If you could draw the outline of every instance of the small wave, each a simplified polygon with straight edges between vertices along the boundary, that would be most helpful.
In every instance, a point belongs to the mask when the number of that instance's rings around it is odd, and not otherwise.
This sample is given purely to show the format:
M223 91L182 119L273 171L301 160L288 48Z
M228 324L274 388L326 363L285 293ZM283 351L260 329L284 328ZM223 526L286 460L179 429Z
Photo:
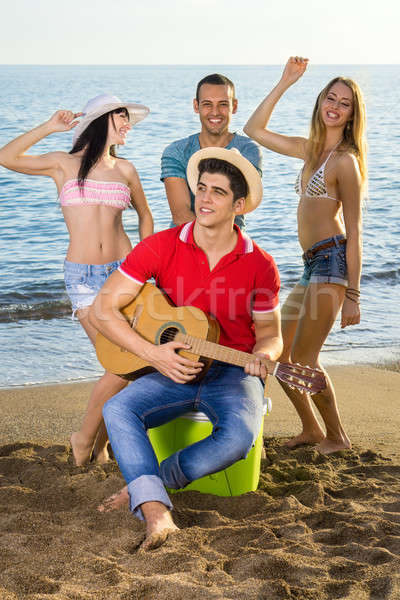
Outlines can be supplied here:
M391 348L393 347L393 341L380 341L375 339L372 341L366 341L368 342L359 341L347 342L345 348L342 344L338 344L327 341L322 348L322 352L326 352L349 351L361 349L366 350L371 350Z
M397 283L400 282L400 269L395 269L386 271L368 273L364 274L362 278L362 282L367 282L375 280L382 280L389 281L393 283Z
M0 385L0 389L10 389L21 388L37 386L60 385L78 383L89 383L97 380L100 375L101 377L101 372L97 373L93 373L91 376L86 375L78 376L64 376L63 378L57 379L30 380L23 383L8 383Z
M13 322L23 320L43 320L62 318L71 314L71 304L67 301L60 300L55 302L47 302L32 304L17 304L0 307L0 322Z

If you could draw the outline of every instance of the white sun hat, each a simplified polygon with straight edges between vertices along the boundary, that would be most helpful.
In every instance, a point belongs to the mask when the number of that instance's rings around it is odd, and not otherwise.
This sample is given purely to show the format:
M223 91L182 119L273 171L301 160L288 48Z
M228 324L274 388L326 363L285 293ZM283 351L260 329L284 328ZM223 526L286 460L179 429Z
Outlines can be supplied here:
M89 125L93 121L99 117L107 113L120 108L126 108L129 114L129 121L132 126L134 125L143 119L149 114L150 110L148 107L140 104L122 102L118 97L107 94L101 94L89 100L82 111L83 115L77 126L74 128L73 139L73 145L82 133Z

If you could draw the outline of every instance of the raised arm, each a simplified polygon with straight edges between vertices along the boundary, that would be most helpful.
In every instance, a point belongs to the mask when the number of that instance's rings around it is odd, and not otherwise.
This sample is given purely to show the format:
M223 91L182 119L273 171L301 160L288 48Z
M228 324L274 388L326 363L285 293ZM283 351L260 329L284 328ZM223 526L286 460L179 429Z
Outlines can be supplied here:
M139 222L139 230L140 240L142 240L154 233L154 226L152 214L148 205L141 183L139 176L135 168L131 163L127 163L129 168L128 173L128 182L131 192L132 204L137 211Z
M165 189L173 221L176 226L182 225L184 223L194 220L195 215L190 208L190 192L186 180L178 177L167 177L164 181Z
M0 149L0 164L8 169L19 172L32 175L40 175L49 176L55 178L57 170L60 168L60 158L63 153L57 152L51 152L46 154L34 156L25 154L31 147L42 139L51 134L57 132L68 131L77 125L78 121L76 119L82 114L61 110L54 113L49 120L13 140Z
M244 128L244 132L250 137L265 147L278 153L304 159L305 155L305 150L306 138L289 136L280 134L267 129L267 126L274 108L276 104L289 87L295 83L303 74L307 67L308 59L300 57L290 57L285 67L280 80L270 93L261 103L249 119Z
M362 222L361 199L361 178L357 161L355 157L351 154L346 154L340 160L338 167L338 181L340 198L342 202L347 241L346 248L346 255L348 286L348 290L360 290L360 285L362 262ZM349 293L345 297L342 309L341 322L341 328L360 323L360 308L358 298L356 294Z
M140 357L160 372L177 383L185 383L192 380L201 370L203 366L201 363L191 361L179 355L176 351L182 348L189 349L188 345L177 342L169 342L160 346L150 343L134 331L119 311L134 299L143 285L115 270L108 279L99 293L89 311L89 319L92 325L107 338L119 346Z

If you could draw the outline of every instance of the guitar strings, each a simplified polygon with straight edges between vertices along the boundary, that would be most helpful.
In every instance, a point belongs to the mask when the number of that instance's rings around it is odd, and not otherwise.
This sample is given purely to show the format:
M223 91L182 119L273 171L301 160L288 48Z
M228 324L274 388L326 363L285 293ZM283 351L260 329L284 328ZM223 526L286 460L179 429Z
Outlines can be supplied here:
M178 334L185 336L185 338L191 338L191 341L195 343L207 343L208 340L198 339L194 338L185 332L182 332L177 329L173 331L173 328L167 328L161 335L160 337L163 341L163 343L167 343L174 340ZM290 364L290 371L294 373L302 369L308 372L312 372L316 370L311 368L301 365ZM279 363L282 365L287 363ZM231 350L227 348L228 351Z
M160 337L163 341L163 343L167 343L171 341L174 341L177 335L180 334L186 338L191 338L192 343L207 343L208 340L198 339L194 338L185 332L182 332L175 328L175 330L171 327L164 330ZM315 370L308 367L301 365L294 365L290 363L290 372L294 374L302 374L297 372L297 370L303 370L312 372ZM283 366L284 363L279 363ZM302 375L305 376L304 372ZM227 348L228 351L231 350Z
M179 333L187 338L192 338L189 334L181 332L178 329L168 328L160 335L160 340L163 339L162 343L167 343L174 340ZM305 373L296 373L296 365L290 365L292 368L291 372L293 377L292 382L296 380L299 384L303 379L303 384L305 381L309 381L309 379ZM208 341L206 340L198 339L194 338L194 345L192 342L192 351L197 352L195 346L196 342L203 343ZM309 369L306 367L300 366L299 369L307 372ZM198 352L201 352L201 349L197 349ZM300 386L304 389L307 386ZM300 375L302 376L302 380L300 379Z

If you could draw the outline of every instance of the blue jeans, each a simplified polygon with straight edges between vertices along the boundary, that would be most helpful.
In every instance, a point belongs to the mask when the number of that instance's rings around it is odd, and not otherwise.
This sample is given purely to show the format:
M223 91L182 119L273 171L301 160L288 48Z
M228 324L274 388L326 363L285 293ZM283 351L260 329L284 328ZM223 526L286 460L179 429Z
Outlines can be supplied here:
M246 457L259 433L263 416L263 387L260 379L246 374L242 368L228 365L215 361L201 382L194 384L178 384L157 372L141 377L108 401L103 408L103 414L113 451L128 486L131 512L143 520L140 504L150 501L160 501L172 510L172 505L164 486L179 490L194 480L226 468L238 460ZM203 411L213 424L213 431L208 437L177 452L166 459L159 465L154 451L146 433L147 429L161 425L193 410Z
M339 240L345 239L343 235L338 235L319 241L303 254L304 271L298 284L307 287L309 283L333 283L347 286L346 244L338 244ZM307 256L308 252L327 242L332 242L336 245L325 249L317 250L311 258Z

